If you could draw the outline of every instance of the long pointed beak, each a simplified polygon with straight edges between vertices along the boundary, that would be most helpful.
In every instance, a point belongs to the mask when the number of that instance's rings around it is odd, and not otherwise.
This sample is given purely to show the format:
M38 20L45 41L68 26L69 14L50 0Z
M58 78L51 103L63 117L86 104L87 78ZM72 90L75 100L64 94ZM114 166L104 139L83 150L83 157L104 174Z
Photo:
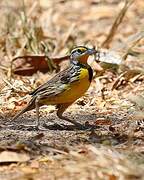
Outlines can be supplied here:
M86 54L91 55L95 54L96 52L96 50L94 49L88 49L86 52Z
M88 49L88 50L83 53L84 54L79 55L79 58L83 57L89 55L87 56L95 54L97 51L94 49Z

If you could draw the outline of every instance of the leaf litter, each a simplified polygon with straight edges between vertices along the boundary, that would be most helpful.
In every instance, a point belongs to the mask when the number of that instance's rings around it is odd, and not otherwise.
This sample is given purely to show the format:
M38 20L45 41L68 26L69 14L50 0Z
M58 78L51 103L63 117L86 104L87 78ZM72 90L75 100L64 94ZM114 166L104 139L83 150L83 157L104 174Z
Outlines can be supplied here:
M19 2L15 1L0 1L1 10L0 47L0 73L1 77L0 82L0 131L0 179L4 180L17 179L23 180L28 179L127 179L143 179L144 163L144 130L143 121L144 81L143 70L144 66L143 55L143 45L144 41L143 34L143 10L144 4L143 0L127 0L123 1L111 0L102 1L94 0L63 1L59 0L42 0L34 2L30 0ZM46 123L47 130L40 132L35 130L31 127L27 128L23 127L22 124L33 125L35 121L35 111L28 112L14 122L11 121L12 116L20 109L27 104L29 98L28 93L49 79L59 71L67 67L68 63L69 52L76 45L86 45L92 47L97 47L98 52L95 57L97 62L93 62L93 58L89 60L94 70L94 79L91 86L85 96L81 98L68 109L66 114L82 123L86 123L90 125L95 125L95 129L89 129L85 131L74 131L69 127L72 125L66 124L67 129L58 129L55 123L61 124L62 122L56 117L54 108L45 106L41 108L41 123Z

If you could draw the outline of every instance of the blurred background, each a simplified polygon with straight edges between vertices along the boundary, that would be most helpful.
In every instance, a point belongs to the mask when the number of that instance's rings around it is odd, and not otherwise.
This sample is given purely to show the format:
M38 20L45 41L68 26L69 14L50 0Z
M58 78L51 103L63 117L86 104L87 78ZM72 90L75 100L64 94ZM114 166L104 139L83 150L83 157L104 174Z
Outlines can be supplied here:
M102 47L103 43L107 37L111 27L115 20L118 14L122 9L126 1L112 0L38 0L34 1L30 0L15 0L11 1L7 0L0 0L0 7L1 9L0 14L1 18L0 37L0 54L4 55L8 55L9 57L21 54L34 53L41 53L43 50L40 43L46 44L48 50L50 54L54 55L65 54L72 46L77 45L90 45ZM144 4L143 0L135 1L129 8L125 15L123 21L117 30L116 34L112 41L109 45L109 47L114 48L120 48L120 45L124 43L130 35L134 34L142 30L144 18L143 13ZM128 0L129 4L131 4L132 0Z
M0 163L8 163L4 166L0 166L0 180L5 178L6 180L15 179L41 179L45 180L49 177L49 179L107 179L111 180L122 179L143 179L144 148L144 110L144 4L144 0L11 0L0 0L0 105ZM35 112L31 111L23 115L15 122L10 121L13 115L29 102L24 98L31 91L52 77L60 70L66 68L66 63L55 67L55 63L57 65L64 60L69 61L69 52L75 45L84 45L97 48L100 60L109 62L108 64L100 63L99 71L93 66L95 76L87 93L69 108L66 114L82 123L89 123L99 128L83 131L72 131L69 129L58 129L54 126L52 130L48 125L47 130L41 132L22 127L21 124L33 124L35 121ZM50 107L45 107L41 109L41 118L51 125L55 125L56 122L61 123L54 113L54 108ZM20 152L27 154L26 158L14 159L9 160L12 155L6 154L4 161L2 152L7 150L15 154L19 157ZM14 162L18 164L11 166L8 165Z

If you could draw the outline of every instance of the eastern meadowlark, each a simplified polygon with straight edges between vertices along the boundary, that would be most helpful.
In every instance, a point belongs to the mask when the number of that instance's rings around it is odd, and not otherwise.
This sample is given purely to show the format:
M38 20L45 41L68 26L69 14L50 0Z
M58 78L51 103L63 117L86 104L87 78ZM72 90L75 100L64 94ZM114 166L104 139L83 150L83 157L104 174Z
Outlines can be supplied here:
M27 106L14 116L13 121L17 118L22 114L35 108L36 108L36 112L37 120L36 128L40 129L39 124L39 107L45 105L56 105L57 107L57 116L61 119L65 120L73 124L77 127L79 128L84 127L84 126L77 122L73 120L68 119L67 117L63 116L64 111L74 102L79 98L86 92L90 85L92 80L93 74L92 68L87 64L88 57L96 53L96 50L87 48L87 47L82 46L78 46L71 51L70 60L70 66L66 69L62 71L55 76L47 82L42 85L36 89L32 92L29 94L32 96L30 101Z

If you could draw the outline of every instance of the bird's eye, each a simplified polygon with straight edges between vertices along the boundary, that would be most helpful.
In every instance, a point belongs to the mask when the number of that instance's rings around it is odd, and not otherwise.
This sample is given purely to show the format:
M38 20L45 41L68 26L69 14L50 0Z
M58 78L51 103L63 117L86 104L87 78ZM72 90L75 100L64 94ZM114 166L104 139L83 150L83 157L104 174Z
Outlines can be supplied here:
M81 54L82 52L82 50L78 49L77 52Z

